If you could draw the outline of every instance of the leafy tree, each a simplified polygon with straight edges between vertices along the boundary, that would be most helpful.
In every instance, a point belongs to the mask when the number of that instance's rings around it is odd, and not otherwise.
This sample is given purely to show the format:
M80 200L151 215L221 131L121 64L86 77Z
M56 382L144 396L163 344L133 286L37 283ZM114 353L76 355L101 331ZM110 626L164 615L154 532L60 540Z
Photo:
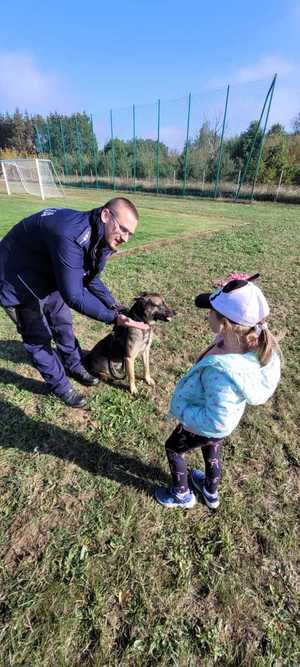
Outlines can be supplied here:
M286 135L285 129L284 128L281 124L277 123L278 124L274 124L267 133L267 136L276 135Z
M266 183L277 183L281 175L282 170L284 173L284 180L286 183L290 181L291 176L289 162L288 136L283 127L278 124L278 125L272 127L267 134L264 149L264 157L259 180Z
M114 160L115 175L119 177L130 177L130 164L127 153L126 144L124 141L118 138L114 138L113 140L109 140L104 147L104 153L108 160L111 166L111 173L113 168L113 156Z
M5 115L3 114L0 115L0 148L3 150L9 148L12 144L13 129L11 117L6 113Z
M243 169L252 151L251 161L250 161L246 178L251 181L254 176L261 142L263 135L261 128L258 129L258 121L252 121L246 131L240 134L240 135L232 145L231 159L233 160L237 170ZM262 168L262 163L261 161L260 172Z
M296 134L300 134L300 111L297 116L295 118L293 122L293 127L295 135Z
M103 150L99 150L90 118L86 112L64 115L54 112L47 116L22 114L17 108L13 114L0 114L0 148L2 156L24 156L37 155L50 158L54 161L56 168L68 174L81 173L86 174L95 173L95 160L98 176L111 177L113 149L115 157L115 176L128 180L136 174L137 179L152 179L156 178L157 154L157 143L154 139L138 137L134 145L133 140L125 141L119 138L107 142ZM277 182L283 169L285 182L300 183L300 113L293 122L293 132L289 133L278 123L274 124L266 134L258 179L270 183ZM205 175L205 180L211 181L215 180L220 142L221 123L217 118L215 123L203 122L198 132L188 145L187 178L200 182ZM248 180L253 180L262 137L262 129L257 130L257 121L252 121L246 131L235 137L224 139L221 172L221 180L236 181L238 172L244 168L255 138L251 161L248 172ZM181 153L170 149L161 141L159 147L159 163L160 177L172 180L176 178L182 179L184 175L185 147Z

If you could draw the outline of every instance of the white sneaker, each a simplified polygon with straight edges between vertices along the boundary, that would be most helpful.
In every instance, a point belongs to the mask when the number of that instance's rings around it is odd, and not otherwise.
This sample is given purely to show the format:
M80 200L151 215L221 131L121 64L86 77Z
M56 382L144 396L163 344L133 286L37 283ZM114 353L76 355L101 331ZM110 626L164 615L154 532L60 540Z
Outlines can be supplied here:
M201 494L207 507L211 509L217 509L220 503L218 491L213 494L209 493L205 487L205 474L202 470L192 469L190 476L193 485Z
M193 492L189 490L185 493L181 494L174 492L173 489L169 489L164 487L158 487L155 491L154 495L157 501L162 505L169 508L179 508L188 509L192 508L197 504L197 500Z

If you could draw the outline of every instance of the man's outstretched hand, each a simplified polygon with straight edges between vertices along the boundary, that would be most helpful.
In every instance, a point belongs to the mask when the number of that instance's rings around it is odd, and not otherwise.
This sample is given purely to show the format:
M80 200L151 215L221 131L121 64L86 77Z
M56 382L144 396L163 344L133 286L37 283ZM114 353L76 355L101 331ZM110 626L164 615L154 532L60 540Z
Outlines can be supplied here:
M123 314L119 314L116 320L116 324L119 326L129 327L133 327L138 329L147 330L150 328L149 325L143 322L136 321L127 316Z

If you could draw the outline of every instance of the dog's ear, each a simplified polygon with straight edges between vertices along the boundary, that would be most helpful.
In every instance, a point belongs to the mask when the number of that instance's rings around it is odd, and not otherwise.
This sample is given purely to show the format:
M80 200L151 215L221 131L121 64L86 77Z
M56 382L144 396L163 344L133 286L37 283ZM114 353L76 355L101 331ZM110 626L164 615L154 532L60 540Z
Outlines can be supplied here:
M134 301L139 301L137 300L146 301L148 294L147 292L141 292L138 296L134 297Z

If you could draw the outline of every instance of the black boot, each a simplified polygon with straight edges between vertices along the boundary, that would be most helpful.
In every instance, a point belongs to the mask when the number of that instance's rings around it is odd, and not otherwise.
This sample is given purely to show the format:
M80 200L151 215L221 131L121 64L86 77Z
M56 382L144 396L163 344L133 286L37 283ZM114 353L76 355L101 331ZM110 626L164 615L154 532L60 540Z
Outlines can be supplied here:
M86 399L83 395L78 393L75 389L71 388L65 393L59 397L68 407L77 408L81 408L85 407L87 403Z
M86 386L93 386L98 384L99 383L99 379L90 374L82 365L77 368L79 369L69 373L69 376L82 384Z

